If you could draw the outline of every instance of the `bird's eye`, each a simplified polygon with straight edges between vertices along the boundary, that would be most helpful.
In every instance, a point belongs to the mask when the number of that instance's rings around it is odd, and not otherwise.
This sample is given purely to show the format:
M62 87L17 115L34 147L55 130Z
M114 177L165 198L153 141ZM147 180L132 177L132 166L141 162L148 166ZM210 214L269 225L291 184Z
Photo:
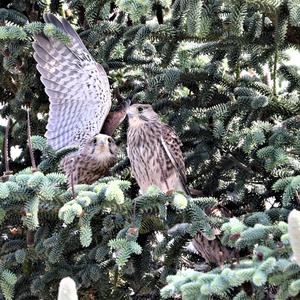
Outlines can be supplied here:
M140 112L142 112L143 111L143 107L139 107L136 109Z
M113 140L110 136L108 139L109 144L113 143Z
M93 144L97 144L97 138L96 137L92 140Z

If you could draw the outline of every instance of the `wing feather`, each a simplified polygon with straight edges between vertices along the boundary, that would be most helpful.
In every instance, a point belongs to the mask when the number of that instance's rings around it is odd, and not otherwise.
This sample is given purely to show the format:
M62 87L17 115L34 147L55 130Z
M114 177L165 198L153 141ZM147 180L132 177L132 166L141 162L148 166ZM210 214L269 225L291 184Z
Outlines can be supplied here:
M179 138L171 127L165 124L162 124L161 131L162 129L161 139L161 143L168 157L172 163L172 164L175 169L180 180L183 188L185 192L189 195L190 193L187 186L186 173L184 158L182 152L180 148L182 144Z
M85 143L86 140L100 132L103 124L110 110L111 104L111 97L108 79L104 69L93 59L78 35L68 22L64 19L59 20L52 13L44 14L44 22L52 24L71 37L71 43L66 45L59 41L52 38L48 38L42 34L37 35L33 44L34 52L34 57L37 63L37 69L41 75L41 80L45 86L45 90L50 102L49 116L46 135L48 142L55 150L67 147L79 146Z

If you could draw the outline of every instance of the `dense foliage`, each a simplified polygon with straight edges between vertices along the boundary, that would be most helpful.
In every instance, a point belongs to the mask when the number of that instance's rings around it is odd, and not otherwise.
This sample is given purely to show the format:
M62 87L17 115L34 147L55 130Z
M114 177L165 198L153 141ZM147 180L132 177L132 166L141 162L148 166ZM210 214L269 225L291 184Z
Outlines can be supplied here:
M10 171L4 163L5 127L0 127L1 172L6 172L0 183L1 260L0 267L0 290L5 299L56 299L59 279L71 276L78 284L80 299L153 299L179 297L186 299L279 299L296 298L300 290L300 267L294 262L288 236L287 218L290 210L300 208L300 78L297 67L287 64L287 49L300 47L300 0L118 0L114 1L78 0L30 0L4 1L0 9L0 86L1 116L5 119L11 118L8 139L8 156L12 157L11 146L19 146L21 155L10 161ZM42 13L49 10L63 16L76 27L82 39L97 62L101 63L109 75L114 104L124 98L130 98L133 103L151 103L163 120L174 128L183 142L189 186L199 191L196 198L187 198L181 194L165 195L153 187L144 195L139 195L137 184L131 176L129 162L126 156L126 121L114 136L121 149L118 162L111 172L112 177L104 178L91 185L75 186L75 198L67 187L65 177L58 168L58 162L68 151L53 152L43 137L47 120L48 100L35 65L32 46L33 36L38 32L67 42L68 38L54 27L43 25ZM32 169L27 140L27 111L30 111L32 139L39 170Z

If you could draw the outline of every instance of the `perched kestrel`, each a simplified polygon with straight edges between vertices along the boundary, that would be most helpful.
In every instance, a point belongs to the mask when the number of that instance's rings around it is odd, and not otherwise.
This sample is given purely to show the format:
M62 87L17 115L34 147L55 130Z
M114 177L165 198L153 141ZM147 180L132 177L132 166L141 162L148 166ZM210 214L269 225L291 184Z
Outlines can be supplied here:
M190 194L186 185L185 165L182 152L180 148L181 144L180 140L172 128L160 121L159 117L154 111L150 105L135 104L130 106L127 112L129 119L129 127L127 137L127 150L133 174L140 188L142 193L146 192L149 186L154 185L158 187L161 191L165 192L177 190Z
M33 47L35 51L34 56L46 93L49 97L50 105L46 136L48 143L56 150L68 147L79 147L78 151L65 157L61 164L67 175L70 183L91 183L107 173L108 169L114 164L116 157L116 145L111 137L103 134L98 135L102 128L111 108L111 96L109 83L107 75L103 67L94 60L76 32L65 19L59 19L49 13L44 15L45 22L55 26L70 37L71 42L66 44L56 39L47 37L43 34L36 35ZM126 115L125 110L123 114L116 116L120 119L112 121L113 117L109 115L108 124L113 124L114 128L105 127L110 134Z
M64 170L69 176L69 184L75 183L81 183L90 184L94 182L102 176L106 175L110 167L115 164L116 161L117 147L113 139L106 135L102 134L98 134L93 138L87 141L81 151L73 153L67 156L61 161L61 165Z

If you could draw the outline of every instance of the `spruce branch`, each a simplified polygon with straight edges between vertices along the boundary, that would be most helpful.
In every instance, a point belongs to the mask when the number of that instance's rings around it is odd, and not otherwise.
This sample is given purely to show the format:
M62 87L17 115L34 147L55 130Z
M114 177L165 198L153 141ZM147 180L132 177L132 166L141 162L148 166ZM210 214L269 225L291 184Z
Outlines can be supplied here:
M167 287L162 290L162 298L205 299L289 298L300 292L300 268L290 259L291 249L285 229L288 212L299 205L300 185L300 115L299 104L300 78L296 67L280 65L286 49L290 47L291 28L299 39L291 44L300 44L299 24L300 20L299 0L253 0L249 1L157 0L80 1L72 0L70 4L70 14L65 14L75 27L91 56L108 70L113 103L122 105L125 99L132 99L132 103L149 103L176 132L182 141L182 149L186 157L187 182L203 192L188 200L185 196L156 193L139 196L136 184L129 190L132 179L126 154L126 126L120 126L114 135L120 148L120 161L113 169L114 178L102 178L90 185L81 184L75 185L76 173L72 175L67 189L65 175L56 172L59 161L71 150L54 151L47 143L46 138L36 139L28 133L28 142L42 154L39 172L32 174L28 168L30 161L20 158L9 162L9 167L15 171L5 182L0 182L0 225L4 233L10 228L9 238L2 241L2 255L0 267L0 293L8 299L26 299L32 297L28 291L34 291L33 297L40 298L55 297L54 293L61 278L72 275L78 281L80 298L107 299L133 298L158 299L160 290L169 275ZM29 47L30 39L22 40L22 27L28 37L43 31L42 14L47 10L40 0L32 6L36 19L26 12L35 23L23 22L23 13L10 9L0 10L1 38L4 44L3 71L0 81L1 117L11 117L17 125L9 136L15 144L27 137L25 112L16 105L30 99L32 130L38 125L41 135L48 119L43 117L48 111L40 79L32 62L33 49ZM64 15L62 1L52 1L51 11ZM198 255L185 255L193 238ZM46 26L48 37L59 35L53 27ZM110 124L117 125L122 116L118 114ZM263 73L262 67L270 63L270 71ZM18 233L22 222L28 229ZM10 271L15 271L18 279L14 293L15 276ZM22 61L23 74L16 75ZM284 79L288 84L287 88L279 84ZM244 70L248 70L248 76L240 76ZM15 6L27 1L13 1ZM19 208L26 207L20 217ZM137 7L146 3L146 10ZM57 96L56 88L49 93ZM53 84L59 84L53 76ZM274 86L270 76L275 79Z

